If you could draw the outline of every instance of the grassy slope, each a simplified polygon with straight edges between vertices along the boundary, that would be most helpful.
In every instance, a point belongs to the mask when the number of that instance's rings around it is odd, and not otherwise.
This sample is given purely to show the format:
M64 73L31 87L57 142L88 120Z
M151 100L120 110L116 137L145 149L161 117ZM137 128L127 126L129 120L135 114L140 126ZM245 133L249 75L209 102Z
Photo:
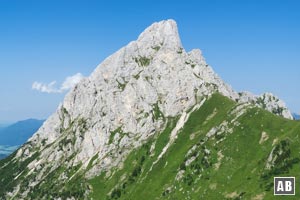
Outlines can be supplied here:
M224 133L205 141L205 136L208 131L225 120L230 121L233 117L229 113L237 104L217 93L198 110L192 113L189 119L179 134L177 139L158 163L150 170L151 165L157 158L163 147L167 144L169 135L176 123L177 119L168 119L168 124L164 132L157 137L150 140L139 149L132 152L128 157L121 170L115 169L113 175L105 178L104 174L89 181L94 191L90 194L93 199L225 199L237 199L241 197L247 199L261 196L267 199L281 199L281 197L274 197L272 184L273 176L296 176L296 181L300 171L300 167L298 162L300 147L299 143L300 123L295 121L287 120L276 116L263 110L255 108L249 108L247 112L238 119L240 125L233 128L233 133ZM270 170L265 169L266 161L273 148L281 149L287 153L278 157L276 166ZM262 144L258 144L263 131L268 134L269 139ZM182 164L193 156L197 158L188 166ZM180 168L185 172L180 180L175 179ZM150 156L150 147L155 140L155 154ZM219 169L215 168L221 153L225 157L221 159ZM285 199L295 199L300 196L300 191L296 190L296 196ZM195 145L195 150L187 157L187 152ZM210 120L206 120L212 113L216 113Z
M37 186L28 194L30 198L35 199L61 197L66 198L74 195L79 199L83 199L88 188L92 190L90 197L96 200L109 199L170 199L175 200L194 199L250 199L257 197L264 197L264 199L282 199L282 197L273 197L273 176L296 176L296 180L299 180L300 164L299 154L300 148L299 142L300 122L287 120L257 108L248 108L246 113L237 120L239 125L235 126L230 122L227 128L232 128L232 132L226 131L219 135L215 135L208 139L206 135L208 131L226 121L230 121L236 116L229 113L238 105L225 97L215 93L199 110L193 112L183 128L179 133L178 137L165 154L157 163L153 165L169 140L169 136L179 118L164 118L167 122L164 131L149 140L138 149L132 151L125 161L122 169L113 169L111 176L106 177L105 173L89 180L90 188L87 184L82 172L67 182L63 183L57 182L56 178L64 172L67 177L71 177L76 172L80 166L67 170L64 165L46 176L43 182ZM13 189L20 181L24 187L20 189L26 189L29 177L27 176L28 170L25 166L40 155L36 154L22 162L12 159L13 155L6 159L0 161L0 199L5 199L4 194ZM268 171L265 167L267 158L272 151L277 154L276 165ZM266 132L269 138L263 143L259 144L262 132ZM300 195L300 191L296 189L296 197L285 197L285 199L297 199ZM188 165L184 164L191 158L195 159ZM182 177L175 179L181 169ZM14 181L14 177L21 173L20 177Z

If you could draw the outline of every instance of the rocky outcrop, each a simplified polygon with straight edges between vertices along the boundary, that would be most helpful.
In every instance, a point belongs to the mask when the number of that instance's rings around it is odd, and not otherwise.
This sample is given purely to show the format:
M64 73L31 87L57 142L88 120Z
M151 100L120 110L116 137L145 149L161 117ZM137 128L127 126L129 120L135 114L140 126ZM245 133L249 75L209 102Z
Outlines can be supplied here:
M239 95L240 96L239 99L240 102L249 102L256 105L257 106L275 114L279 116L281 116L288 119L293 119L292 113L289 110L286 106L284 102L277 97L271 93L265 93L259 96L251 94L250 92L240 92Z

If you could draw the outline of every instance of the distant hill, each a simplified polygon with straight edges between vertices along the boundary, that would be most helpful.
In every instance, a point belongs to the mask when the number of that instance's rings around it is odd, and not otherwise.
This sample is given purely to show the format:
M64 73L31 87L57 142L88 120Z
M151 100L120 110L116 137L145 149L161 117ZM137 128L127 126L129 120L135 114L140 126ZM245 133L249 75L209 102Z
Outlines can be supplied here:
M8 125L12 125L9 123L0 123L0 130L4 128L10 126Z
M0 145L13 146L21 145L27 141L41 126L45 120L29 119L27 120L20 121L7 127L3 128L0 129Z
M299 115L295 113L293 113L293 116L295 120L300 120L300 115Z

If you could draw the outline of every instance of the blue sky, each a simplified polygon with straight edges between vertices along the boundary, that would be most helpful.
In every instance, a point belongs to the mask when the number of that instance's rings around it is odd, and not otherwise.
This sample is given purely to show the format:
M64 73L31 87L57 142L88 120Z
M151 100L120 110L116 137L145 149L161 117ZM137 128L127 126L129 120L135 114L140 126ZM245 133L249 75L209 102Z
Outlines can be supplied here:
M87 77L103 59L131 41L136 39L140 33L153 22L171 18L177 21L182 42L186 50L197 48L201 49L207 61L222 78L237 90L247 90L258 94L267 91L274 93L286 102L289 108L295 112L300 112L300 95L299 90L300 68L300 5L299 1L233 0L221 1L212 0L184 1L155 0L149 1L71 1L64 0L32 1L0 0L0 122L10 122L30 118L46 118L55 111L56 107L63 99L65 92L59 93L43 93L30 89L34 81L46 83L57 81L57 87L63 83L66 77L79 73Z

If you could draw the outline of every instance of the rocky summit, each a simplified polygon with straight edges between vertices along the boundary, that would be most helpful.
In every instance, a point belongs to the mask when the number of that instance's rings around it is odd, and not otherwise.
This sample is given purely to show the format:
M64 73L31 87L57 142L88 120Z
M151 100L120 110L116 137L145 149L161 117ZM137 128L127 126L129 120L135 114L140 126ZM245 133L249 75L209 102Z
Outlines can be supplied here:
M263 199L272 197L272 175L286 175L299 170L299 140L295 140L300 132L300 123L292 120L292 116L282 100L269 93L257 96L247 92L236 92L218 76L206 62L199 48L186 53L181 43L175 20L167 20L151 24L137 39L104 60L89 77L84 79L70 91L56 111L28 141L12 155L0 162L0 199L167 199L229 199L242 198Z

